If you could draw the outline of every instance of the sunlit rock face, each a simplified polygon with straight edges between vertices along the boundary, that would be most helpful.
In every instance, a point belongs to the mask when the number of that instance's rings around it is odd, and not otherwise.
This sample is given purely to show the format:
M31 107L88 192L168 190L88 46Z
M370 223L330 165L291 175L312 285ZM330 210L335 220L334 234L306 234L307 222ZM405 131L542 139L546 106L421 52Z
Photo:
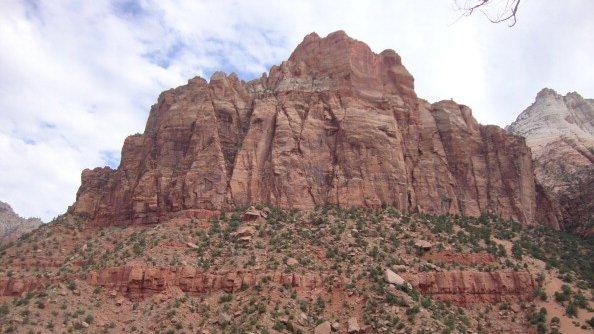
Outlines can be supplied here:
M594 100L585 99L575 92L563 96L550 89L544 88L537 96L534 103L525 110L518 116L517 120L506 128L510 132L525 137L528 146L532 149L536 178L559 201L563 214L563 223L568 228L575 228L581 232L593 234L594 194Z
M483 126L477 123L468 107L448 100L432 104L416 97L413 79L396 53L390 49L376 54L365 44L339 31L322 38L314 33L308 35L287 60L259 79L248 82L241 81L233 74L216 73L207 81L201 78L190 79L187 85L163 92L151 110L144 133L131 136L123 144L121 165L116 169L100 168L83 171L82 183L71 211L89 217L98 225L156 223L174 215L202 215L206 212L259 203L303 209L324 205L376 207L389 204L400 210L471 215L489 212L527 224L546 224L557 227L557 216L542 208L550 205L548 196L536 187L530 151L523 138L509 134L497 126Z

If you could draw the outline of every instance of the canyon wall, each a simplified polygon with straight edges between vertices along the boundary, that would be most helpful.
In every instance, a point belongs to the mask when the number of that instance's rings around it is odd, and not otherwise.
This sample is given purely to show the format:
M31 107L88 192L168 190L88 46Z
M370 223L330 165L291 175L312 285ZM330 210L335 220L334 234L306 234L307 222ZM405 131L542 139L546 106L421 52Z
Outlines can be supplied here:
M116 170L106 167L83 171L81 185L71 212L88 217L97 225L147 224L159 222L173 215L201 210L215 210L260 203L284 207L308 209L318 205L371 206L391 205L400 210L470 215L488 212L526 224L546 224L558 228L557 216L542 208L550 205L548 196L535 183L531 154L523 138L509 134L499 127L479 125L467 107L448 100L432 104L416 97L414 80L393 50L386 50L377 55L365 44L339 31L322 38L314 33L307 36L288 59L260 78L249 82L240 81L235 74L214 73L208 82L201 78L190 79L187 85L163 92L150 112L144 133L128 137L123 146L120 166Z

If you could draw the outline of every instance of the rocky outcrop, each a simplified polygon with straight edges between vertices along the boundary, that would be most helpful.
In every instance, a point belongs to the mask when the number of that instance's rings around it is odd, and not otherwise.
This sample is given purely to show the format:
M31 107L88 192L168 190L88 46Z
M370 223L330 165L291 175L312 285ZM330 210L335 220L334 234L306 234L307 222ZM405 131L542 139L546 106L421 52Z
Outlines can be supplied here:
M536 178L553 197L560 206L564 228L594 234L594 100L585 99L575 92L563 96L550 89L543 89L537 96L534 103L520 114L515 122L505 128L510 132L525 137L527 145L531 147L534 160Z
M31 231L38 227L43 223L39 218L23 218L16 214L8 204L0 201L0 246L6 245L11 242L17 239L22 235Z
M182 267L154 267L139 263L124 266L108 268L92 272L84 277L91 286L99 286L110 290L119 292L125 296L134 299L143 298L172 289L178 289L183 292L194 295L211 293L220 291L231 293L263 284L277 284L289 287L299 293L327 290L330 283L333 289L342 289L350 281L321 273L300 274L296 273L239 271L215 273L205 272L198 268L188 266ZM475 303L528 300L532 298L536 285L530 273L510 271L480 272L479 271L457 271L423 272L412 275L404 274L404 279L421 292L438 300L450 301L460 305L467 305ZM18 296L26 292L33 291L59 282L41 278L17 279L5 278L0 280L0 296ZM332 277L333 283L327 280Z
M155 223L187 210L216 210L259 203L304 209L324 204L373 207L391 205L401 210L472 215L489 212L527 224L544 223L557 227L556 217L540 217L539 205L548 199L540 196L535 185L531 155L522 138L514 136L495 126L481 126L472 116L469 108L450 101L432 104L417 98L414 89L414 80L402 64L400 57L392 49L375 54L366 45L339 31L322 38L314 33L307 36L287 60L259 79L248 82L241 81L233 74L215 73L208 82L201 78L191 79L188 84L162 93L150 113L144 133L128 137L123 145L121 165L115 170L105 167L84 171L77 199L70 212L87 216L97 225Z
M89 284L103 287L118 291L131 298L141 298L155 293L159 293L171 288L178 288L182 291L191 294L199 294L222 291L231 292L253 287L258 284L278 284L290 287L296 291L311 291L317 289L325 289L328 283L328 275L317 273L305 274L274 272L261 272L239 271L220 273L211 273L202 271L198 268L188 266L184 267L153 267L142 264L135 264L119 267L109 268L91 273L87 279ZM340 280L333 283L333 286L337 288L346 284Z
M424 272L404 277L415 287L422 293L430 295L433 298L439 300L450 301L459 305L465 305L480 302L485 302L489 303L505 301L510 301L517 302L523 300L529 300L534 297L535 282L530 273L526 271L505 271L485 272L473 271L470 270L466 271L456 271Z
M52 281L44 277L24 278L0 277L0 296L20 296L24 293L34 291L48 286Z
M119 292L130 298L142 298L174 288L190 294L202 294L214 292L232 292L262 284L277 284L289 287L298 292L320 290L326 289L330 284L335 288L340 288L347 284L347 280L330 274L318 273L301 274L297 273L285 273L278 271L243 271L221 272L206 272L199 268L189 266L179 267L156 267L141 263L135 263L127 265L105 268L85 274L67 276L60 279L56 278L49 279L45 277L0 277L0 296L19 296L25 293L45 288L53 284L63 283L68 279L83 279L92 286L98 286Z
M496 258L491 254L486 252L470 253L462 253L450 251L440 251L438 252L434 252L423 255L423 259L436 263L443 263L463 265L468 266L485 265L490 264L496 262Z
M330 289L343 289L351 281L347 278L321 272L303 273L287 273L276 271L244 271L210 272L192 266L174 267L156 267L138 262L123 266L100 269L81 276L89 285L102 287L120 293L128 298L137 299L174 289L193 295L221 292L230 293L268 284L276 284L291 288L298 293L321 292ZM526 271L505 271L483 272L468 270L464 271L431 271L412 274L404 273L403 278L390 271L390 275L398 278L397 282L390 283L403 287L409 283L420 292L438 300L450 301L462 306L476 303L529 300L534 296L535 282L530 273ZM6 278L0 278L0 296L16 296L62 282L45 278Z

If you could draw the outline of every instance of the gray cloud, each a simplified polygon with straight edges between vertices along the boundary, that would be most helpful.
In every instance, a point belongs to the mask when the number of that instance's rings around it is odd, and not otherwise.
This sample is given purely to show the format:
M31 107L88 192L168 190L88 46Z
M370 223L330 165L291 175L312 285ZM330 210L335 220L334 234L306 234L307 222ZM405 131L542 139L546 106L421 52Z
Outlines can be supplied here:
M0 175L0 200L9 201L20 215L41 217L46 220L62 212L73 202L82 168L118 164L121 145L126 135L142 131L148 111L160 91L179 85L196 75L207 77L215 70L236 71L243 79L252 79L286 58L307 32L315 31L322 35L341 29L370 45L377 52L387 48L395 49L416 79L417 94L431 101L452 98L473 108L475 116L483 123L507 124L532 101L537 91L546 86L565 92L574 90L590 97L594 96L592 53L594 46L594 4L590 1L523 1L517 26L492 25L481 16L460 19L450 0L387 1L151 1L29 1L0 3Z

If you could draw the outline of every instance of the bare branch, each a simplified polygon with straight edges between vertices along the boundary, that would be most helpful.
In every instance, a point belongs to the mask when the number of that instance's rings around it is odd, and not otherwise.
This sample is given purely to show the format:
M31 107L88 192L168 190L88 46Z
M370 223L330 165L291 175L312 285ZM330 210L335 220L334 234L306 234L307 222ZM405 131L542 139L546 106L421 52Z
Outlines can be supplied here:
M493 23L498 23L508 21L510 27L514 26L517 22L517 16L518 10L521 0L464 0L464 4L460 5L461 0L454 0L458 10L462 12L462 16L470 16L477 10L483 13L488 20ZM493 15L494 11L497 14Z

